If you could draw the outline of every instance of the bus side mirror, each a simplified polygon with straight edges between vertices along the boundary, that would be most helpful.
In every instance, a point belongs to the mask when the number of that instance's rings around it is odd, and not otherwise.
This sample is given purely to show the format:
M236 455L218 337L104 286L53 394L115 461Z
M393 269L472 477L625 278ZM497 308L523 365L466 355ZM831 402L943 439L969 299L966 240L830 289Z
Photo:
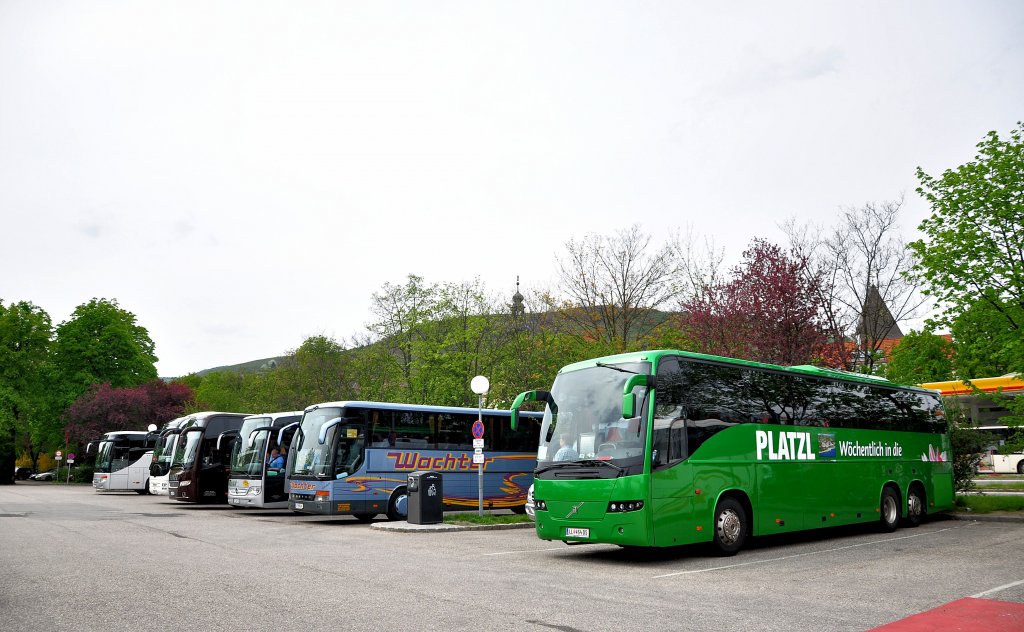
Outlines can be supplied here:
M625 419L631 419L637 416L636 405L636 396L633 392L634 388L641 386L648 388L652 387L655 379L651 376L638 374L630 377L626 382L623 389L622 417Z
M631 419L635 417L636 401L636 395L631 392L623 395L622 414L623 419Z
M550 392L542 390L533 390L520 393L515 399L510 409L510 424L512 430L516 430L518 426L518 414L521 407L526 401L543 401L556 410Z

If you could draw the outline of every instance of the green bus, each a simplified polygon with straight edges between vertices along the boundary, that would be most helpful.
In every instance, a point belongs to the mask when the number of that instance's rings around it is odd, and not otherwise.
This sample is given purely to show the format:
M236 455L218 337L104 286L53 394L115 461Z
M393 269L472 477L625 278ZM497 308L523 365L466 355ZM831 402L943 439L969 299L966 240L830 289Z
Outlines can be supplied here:
M749 537L848 524L877 522L884 531L896 530L901 519L916 527L927 513L951 509L955 498L946 419L937 392L872 377L810 366L787 367L673 350L658 350L617 355L570 364L559 371L550 391L538 390L521 393L512 405L511 423L516 425L519 408L529 401L545 403L534 483L537 534L541 539L611 543L623 546L662 547L712 541L723 554L734 554Z

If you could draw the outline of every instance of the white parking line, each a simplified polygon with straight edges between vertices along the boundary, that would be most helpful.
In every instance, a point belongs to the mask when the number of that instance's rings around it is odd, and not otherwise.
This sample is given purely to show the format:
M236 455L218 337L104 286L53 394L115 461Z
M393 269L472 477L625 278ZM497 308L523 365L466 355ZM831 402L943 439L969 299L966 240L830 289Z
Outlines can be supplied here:
M562 550L568 548L563 546L564 547L559 547L540 549L536 549L516 551L510 551L491 553L486 553L482 555L486 556L495 556L513 554L526 553L530 553L548 551Z
M1014 582L985 591L971 596L973 598L982 598L992 594L1006 590L1015 587L1019 585L1024 584L1024 580L1021 580Z
M834 552L855 548L919 537L956 529L961 527L952 527L930 532L878 540L824 550L815 551L768 559L702 569L698 569L665 574L652 577L655 579L730 569L791 559L808 556Z

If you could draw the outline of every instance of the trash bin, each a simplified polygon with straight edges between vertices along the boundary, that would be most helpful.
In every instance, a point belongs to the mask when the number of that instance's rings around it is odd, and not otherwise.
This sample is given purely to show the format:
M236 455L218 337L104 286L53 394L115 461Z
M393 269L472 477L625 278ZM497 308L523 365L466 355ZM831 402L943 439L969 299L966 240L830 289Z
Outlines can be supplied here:
M409 475L407 488L409 501L407 522L411 524L435 524L443 522L443 500L442 477L441 473L430 471L415 471Z

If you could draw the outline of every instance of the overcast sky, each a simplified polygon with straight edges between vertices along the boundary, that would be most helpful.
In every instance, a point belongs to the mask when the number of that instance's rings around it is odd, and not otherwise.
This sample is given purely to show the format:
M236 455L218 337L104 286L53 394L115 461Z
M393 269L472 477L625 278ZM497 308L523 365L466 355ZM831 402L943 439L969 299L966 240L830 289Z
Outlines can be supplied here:
M929 210L915 193L917 165L934 175L970 160L987 130L1009 131L1024 115L1024 3L1016 2L542 2L131 2L0 0L0 300L34 302L59 323L92 297L114 298L151 332L163 377L282 354L316 333L344 339L366 328L372 292L413 272L435 282L457 282L479 276L491 291L511 296L519 274L524 292L552 284L556 255L568 239L640 225L655 236L686 228L723 246L734 261L754 236L785 243L777 224L790 217L829 223L839 208L907 196L902 224L909 239Z

